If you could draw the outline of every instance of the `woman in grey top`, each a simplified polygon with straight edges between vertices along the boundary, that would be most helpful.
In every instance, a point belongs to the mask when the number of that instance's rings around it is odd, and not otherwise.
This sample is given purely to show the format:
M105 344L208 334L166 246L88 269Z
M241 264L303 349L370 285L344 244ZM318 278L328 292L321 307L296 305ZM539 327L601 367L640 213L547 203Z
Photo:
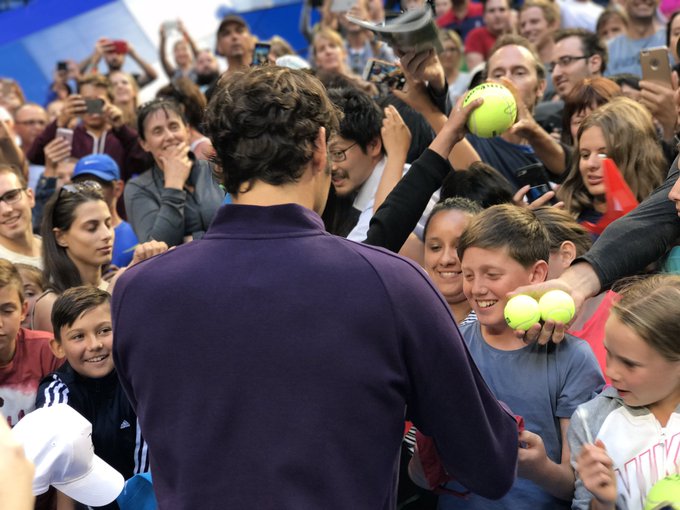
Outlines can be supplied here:
M141 106L138 112L138 124L141 147L154 157L154 166L128 182L124 193L125 205L129 221L141 243L151 240L163 241L171 247L193 239L200 238L208 227L215 213L224 199L224 194L213 177L213 165L206 161L195 160L189 150L189 130L180 107L176 102L166 99L158 99Z

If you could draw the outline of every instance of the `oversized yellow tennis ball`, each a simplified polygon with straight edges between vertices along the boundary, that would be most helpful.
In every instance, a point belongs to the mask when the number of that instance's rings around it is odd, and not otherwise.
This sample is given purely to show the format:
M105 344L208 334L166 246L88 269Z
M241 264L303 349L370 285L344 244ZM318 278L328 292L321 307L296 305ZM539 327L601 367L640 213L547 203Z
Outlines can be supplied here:
M536 300L529 296L525 295L517 295L510 299L507 303L504 310L504 317L509 326L514 329L527 330L532 326L540 321L541 316L539 306Z
M468 128L470 132L480 137L488 138L498 136L511 127L515 122L517 111L517 106L514 97L508 88L498 83L482 83L468 92L463 101L463 108L471 102L480 97L484 99L484 103L473 111L468 121Z
M539 301L539 305L542 321L552 320L566 324L572 319L575 313L575 304L571 296L567 293L561 290L553 290L544 294Z
M668 506L672 507L675 510L680 510L680 475L675 474L666 477L656 483L649 491L645 505L643 510L654 510Z

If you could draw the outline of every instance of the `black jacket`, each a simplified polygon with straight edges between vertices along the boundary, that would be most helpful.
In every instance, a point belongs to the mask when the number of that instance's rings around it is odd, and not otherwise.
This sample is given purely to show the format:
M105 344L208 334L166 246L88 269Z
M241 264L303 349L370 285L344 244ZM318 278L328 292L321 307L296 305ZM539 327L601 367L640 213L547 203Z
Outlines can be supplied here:
M103 378L97 379L84 377L74 371L67 361L63 366L43 379L39 387L36 402L36 408L53 405L59 403L67 403L92 423L93 432L92 437L95 453L122 474L126 480L139 473L149 470L148 450L137 424L137 418L120 384L115 370Z

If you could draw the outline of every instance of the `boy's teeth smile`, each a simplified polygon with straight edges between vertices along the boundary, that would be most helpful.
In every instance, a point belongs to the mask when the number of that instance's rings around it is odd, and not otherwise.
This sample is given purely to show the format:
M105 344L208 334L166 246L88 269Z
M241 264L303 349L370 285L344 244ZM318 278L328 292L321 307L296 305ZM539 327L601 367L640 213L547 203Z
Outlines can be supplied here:
M493 306L496 302L497 304L498 300L477 300L477 304L478 304L480 308L487 308Z
M455 271L440 271L439 273L441 277L447 278L451 278L459 275L462 273Z
M86 362L94 363L102 361L108 357L108 355L102 355L100 356L86 360Z

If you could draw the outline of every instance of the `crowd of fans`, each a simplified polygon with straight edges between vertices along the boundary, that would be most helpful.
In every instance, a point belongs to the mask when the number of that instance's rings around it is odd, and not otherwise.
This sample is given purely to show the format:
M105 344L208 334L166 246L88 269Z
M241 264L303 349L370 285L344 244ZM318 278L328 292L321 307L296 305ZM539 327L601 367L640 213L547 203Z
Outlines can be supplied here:
M180 20L164 23L159 29L158 58L168 81L151 101L139 105L140 90L160 77L152 65L127 41L101 37L84 62L58 62L44 102L26 102L21 85L11 77L0 78L0 410L11 428L37 408L67 403L92 423L93 451L128 480L149 471L148 446L113 365L110 292L125 269L171 248L203 238L219 208L229 206L231 196L248 191L234 169L242 154L225 152L230 132L209 132L204 113L225 81L258 66L280 66L316 76L339 114L338 128L329 133L327 153L332 185L322 219L328 233L392 250L420 264L448 304L476 365L496 398L523 417L516 482L505 496L495 502L473 493L451 476L433 484L430 441L407 422L402 451L398 498L401 509L547 508L641 509L653 483L680 470L668 439L663 457L654 446L679 433L677 411L680 404L679 279L669 274L678 271L675 229L658 241L651 220L643 243L659 247L652 261L642 256L617 278L646 273L662 273L622 287L608 280L582 304L564 339L527 345L505 322L503 306L514 289L558 278L588 252L615 212L604 161L611 160L637 203L652 197L680 203L680 192L668 195L678 152L680 6L672 0L567 0L405 1L357 0L349 11L339 11L334 0L303 1L299 26L310 47L299 54L281 36L261 41L239 14L226 15L217 29L215 51L198 47ZM479 105L462 106L466 92L487 79L509 87L517 103L517 122L500 136L484 138L450 127ZM379 23L407 10L432 8L435 15L442 51L393 48L346 18L346 14ZM657 67L674 69L667 79L644 79L640 53L655 47L665 48ZM653 416L655 425L641 426L633 446L610 418L616 412L623 421ZM78 508L80 504L53 487L35 501L38 508ZM267 127L267 114L255 110L238 136L257 139ZM369 73L375 59L397 66L401 81ZM281 131L257 149L266 155L289 134ZM299 164L293 149L275 163ZM266 176L276 185L286 181L274 167ZM539 184L524 181L527 168L543 179ZM531 193L542 182L550 186L539 198ZM138 508L120 500L105 508ZM645 452L655 458L643 467Z

